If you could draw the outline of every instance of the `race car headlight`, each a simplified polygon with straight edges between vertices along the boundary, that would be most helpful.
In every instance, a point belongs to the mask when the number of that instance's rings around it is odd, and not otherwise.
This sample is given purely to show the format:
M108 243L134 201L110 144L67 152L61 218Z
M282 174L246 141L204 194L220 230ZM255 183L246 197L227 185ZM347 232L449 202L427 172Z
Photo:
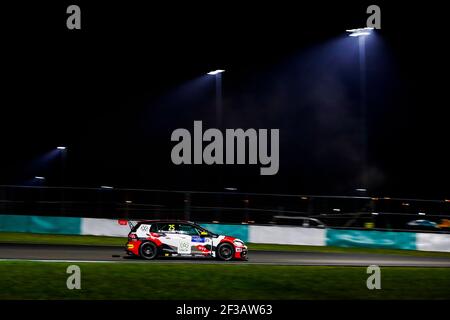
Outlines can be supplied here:
M240 246L244 246L244 242L243 241L239 239L235 239L233 242L235 245Z

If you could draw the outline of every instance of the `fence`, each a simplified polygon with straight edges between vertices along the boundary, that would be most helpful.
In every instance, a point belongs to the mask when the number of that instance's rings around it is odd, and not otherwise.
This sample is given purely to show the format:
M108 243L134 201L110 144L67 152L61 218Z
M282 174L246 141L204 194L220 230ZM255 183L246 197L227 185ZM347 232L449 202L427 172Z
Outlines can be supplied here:
M438 200L407 199L383 197L351 196L295 195L246 193L231 191L221 192L151 190L112 188L92 188L28 186L0 186L0 214L69 217L149 219L182 219L205 223L239 223L269 225L326 226L336 228L395 230L416 230L442 233L450 231L450 200Z

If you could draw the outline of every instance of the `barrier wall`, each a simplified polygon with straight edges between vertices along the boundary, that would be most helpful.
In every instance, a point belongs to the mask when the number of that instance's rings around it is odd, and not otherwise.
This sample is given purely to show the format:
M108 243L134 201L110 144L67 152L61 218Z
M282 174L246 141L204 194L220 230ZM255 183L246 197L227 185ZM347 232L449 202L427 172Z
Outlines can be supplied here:
M416 250L416 233L408 232L371 231L355 230L331 229L327 229L326 236L326 246L351 247L382 248L385 249L397 249Z
M261 226L251 225L249 228L249 242L256 243L283 244L305 245L318 246L326 246L325 242L326 236L325 237L326 230L324 229L307 228L284 226Z
M130 229L128 225L119 225L117 220L107 219L83 218L81 224L81 230L80 234L85 235L107 236L122 237L127 237L128 233L129 233Z
M368 230L322 229L285 226L270 226L219 224L201 224L207 229L219 234L223 234L236 237L251 243L283 244L321 246L358 247L416 250L427 251L441 251L450 252L450 234L378 231ZM117 220L107 219L81 218L34 216L0 215L0 232L22 232L37 233L108 236L126 237L130 228L126 225L119 225Z
M5 215L0 215L0 231L15 232L45 233L54 234L81 234L81 222L82 218L62 217L38 216Z
M450 252L450 234L443 234L421 233L416 233L416 246L417 250L424 251L441 251Z

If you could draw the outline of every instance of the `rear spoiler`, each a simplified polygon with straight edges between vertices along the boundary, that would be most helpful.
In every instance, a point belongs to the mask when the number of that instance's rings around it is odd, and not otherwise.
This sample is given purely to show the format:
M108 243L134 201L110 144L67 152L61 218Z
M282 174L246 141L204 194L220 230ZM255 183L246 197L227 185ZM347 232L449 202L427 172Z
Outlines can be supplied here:
M128 224L131 230L132 229L134 228L134 225L132 221L127 220L123 219L119 219L118 222L119 225L126 225Z

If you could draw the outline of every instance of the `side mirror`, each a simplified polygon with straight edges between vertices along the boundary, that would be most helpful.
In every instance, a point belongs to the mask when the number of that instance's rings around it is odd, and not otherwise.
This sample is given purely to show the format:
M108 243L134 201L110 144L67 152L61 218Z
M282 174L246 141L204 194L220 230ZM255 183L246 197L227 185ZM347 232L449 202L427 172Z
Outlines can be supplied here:
M206 237L210 234L208 232L204 231L203 230L200 234L201 237Z

